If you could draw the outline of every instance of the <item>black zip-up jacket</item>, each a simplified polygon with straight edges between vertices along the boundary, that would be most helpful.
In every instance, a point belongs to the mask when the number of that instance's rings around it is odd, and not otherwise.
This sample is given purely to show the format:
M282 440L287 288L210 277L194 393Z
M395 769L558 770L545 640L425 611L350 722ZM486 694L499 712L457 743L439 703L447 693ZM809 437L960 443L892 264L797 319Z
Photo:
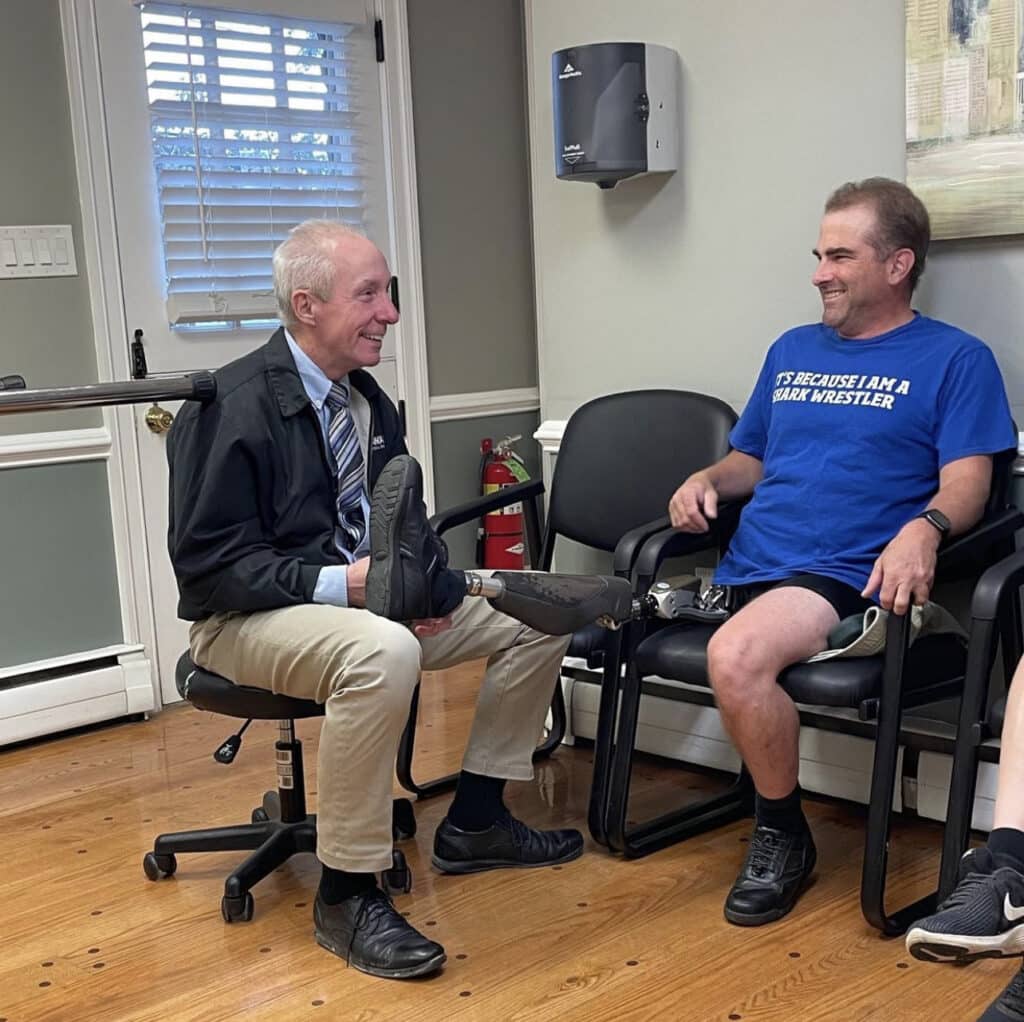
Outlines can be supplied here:
M282 329L277 330L267 344L217 371L217 398L207 406L186 401L166 438L170 471L169 552L179 587L179 617L197 621L217 612L250 612L310 602L322 566L346 563L334 544L337 481L326 451L318 416L304 389ZM349 382L366 398L371 408L368 479L371 490L386 461L406 451L397 409L369 374L358 369L349 374Z

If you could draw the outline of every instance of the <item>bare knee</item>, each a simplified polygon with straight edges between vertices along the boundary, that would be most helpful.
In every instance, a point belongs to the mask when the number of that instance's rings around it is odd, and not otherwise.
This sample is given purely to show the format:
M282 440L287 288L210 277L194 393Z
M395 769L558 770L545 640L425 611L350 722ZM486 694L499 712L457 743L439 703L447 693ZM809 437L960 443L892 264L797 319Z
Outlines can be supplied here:
M708 675L719 706L727 710L748 703L753 691L761 684L774 683L774 679L767 676L767 665L754 637L747 633L732 634L727 630L721 630L714 634L707 647Z

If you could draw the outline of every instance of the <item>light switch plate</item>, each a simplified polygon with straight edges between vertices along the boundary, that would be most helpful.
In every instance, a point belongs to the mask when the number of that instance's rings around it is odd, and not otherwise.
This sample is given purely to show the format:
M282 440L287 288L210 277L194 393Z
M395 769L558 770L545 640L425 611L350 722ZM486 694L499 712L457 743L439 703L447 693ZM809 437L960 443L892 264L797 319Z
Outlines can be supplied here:
M77 275L71 225L0 226L0 243L4 256L0 261L0 279L67 276ZM11 248L7 242L13 247L16 258L13 264L10 259Z

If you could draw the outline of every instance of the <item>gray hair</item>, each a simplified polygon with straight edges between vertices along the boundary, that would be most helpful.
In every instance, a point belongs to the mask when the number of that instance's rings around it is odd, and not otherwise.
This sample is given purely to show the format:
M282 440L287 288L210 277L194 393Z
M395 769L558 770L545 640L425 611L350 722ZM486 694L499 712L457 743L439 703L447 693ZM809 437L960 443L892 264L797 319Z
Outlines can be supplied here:
M322 219L310 219L299 224L289 232L286 238L274 251L272 261L275 298L282 323L291 329L296 323L291 303L292 294L299 289L306 289L323 302L328 300L335 286L336 269L333 257L334 243L345 238L366 237L361 231L338 221Z

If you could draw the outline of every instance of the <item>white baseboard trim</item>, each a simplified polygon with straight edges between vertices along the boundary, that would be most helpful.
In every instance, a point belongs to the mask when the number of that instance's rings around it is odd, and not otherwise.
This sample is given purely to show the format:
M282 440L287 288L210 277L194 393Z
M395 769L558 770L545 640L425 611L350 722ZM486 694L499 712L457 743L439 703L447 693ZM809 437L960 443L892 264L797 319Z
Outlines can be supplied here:
M0 436L0 469L6 469L89 460L109 460L112 440L109 430L102 426L98 427Z
M539 389L534 387L436 396L430 397L430 419L432 423L535 411L540 409Z
M153 709L155 705L150 661L142 653L131 653L115 665L96 668L36 681L31 680L0 689L0 746Z

